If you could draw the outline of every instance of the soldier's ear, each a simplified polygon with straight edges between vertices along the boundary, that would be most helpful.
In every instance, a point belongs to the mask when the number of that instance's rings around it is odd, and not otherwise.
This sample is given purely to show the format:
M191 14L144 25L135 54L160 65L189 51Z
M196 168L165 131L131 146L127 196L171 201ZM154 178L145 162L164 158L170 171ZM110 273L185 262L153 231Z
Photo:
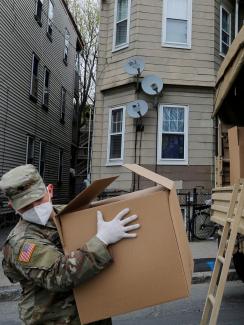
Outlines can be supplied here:
M53 196L53 188L54 190L53 184L48 184L47 188L48 194L49 192L49 196L52 200Z

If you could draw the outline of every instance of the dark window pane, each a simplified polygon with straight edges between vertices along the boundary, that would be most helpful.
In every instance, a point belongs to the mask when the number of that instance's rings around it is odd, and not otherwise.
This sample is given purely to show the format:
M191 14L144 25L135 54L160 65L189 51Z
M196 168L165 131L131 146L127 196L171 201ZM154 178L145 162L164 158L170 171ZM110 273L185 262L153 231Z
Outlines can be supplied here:
M49 93L45 91L43 97L43 105L47 107L48 107L49 101Z
M36 77L38 74L38 64L39 62L36 56L34 56L33 65L33 73Z
M111 126L111 132L113 133L122 132L122 120L123 110L121 109L117 109L112 111Z
M227 54L229 47L223 43L222 44L222 52L223 54Z
M31 94L33 97L37 98L38 92L38 80L37 76L33 75L32 81Z
M229 36L226 32L222 31L222 41L227 44L229 44Z
M42 2L39 0L37 1L37 5L36 14L40 21L41 21L42 9Z
M39 165L39 172L42 177L44 177L45 165L46 148L46 144L45 143L41 142L40 146L40 150Z
M229 30L229 16L228 12L223 9L222 10L222 29L226 31L227 33Z
M41 160L45 160L45 144L42 144L41 147Z
M127 41L127 20L125 20L119 23L117 23L116 36L116 46L122 44L126 43Z
M33 164L34 162L34 138L30 137L27 137L27 158L26 160L27 164Z
M61 119L64 119L65 113L66 97L66 91L62 86L61 95Z
M66 61L67 63L68 57L68 49L66 46L64 49L64 61Z
M116 135L111 135L110 150L110 159L122 158L121 157L121 153L122 139L122 135L120 134Z
M49 86L49 71L47 70L45 70L45 87L48 88Z
M45 67L44 83L43 98L43 105L47 107L48 107L49 99L49 84L50 74L49 69L48 71Z
M161 158L164 159L184 159L184 135L166 134L162 134L162 149Z

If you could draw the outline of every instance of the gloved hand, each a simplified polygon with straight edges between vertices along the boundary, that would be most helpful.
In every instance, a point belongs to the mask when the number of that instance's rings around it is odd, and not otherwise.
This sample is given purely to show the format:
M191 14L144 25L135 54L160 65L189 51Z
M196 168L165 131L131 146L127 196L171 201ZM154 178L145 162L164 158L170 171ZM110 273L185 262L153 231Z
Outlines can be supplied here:
M139 228L141 226L138 224L131 225L129 226L125 226L129 223L137 219L138 217L137 215L133 215L128 217L124 219L122 219L129 211L128 207L117 214L114 218L114 219L108 222L104 221L102 212L101 211L97 211L97 232L96 236L103 242L107 245L115 243L119 241L124 238L134 238L138 235L135 233L126 233L129 231L134 230Z

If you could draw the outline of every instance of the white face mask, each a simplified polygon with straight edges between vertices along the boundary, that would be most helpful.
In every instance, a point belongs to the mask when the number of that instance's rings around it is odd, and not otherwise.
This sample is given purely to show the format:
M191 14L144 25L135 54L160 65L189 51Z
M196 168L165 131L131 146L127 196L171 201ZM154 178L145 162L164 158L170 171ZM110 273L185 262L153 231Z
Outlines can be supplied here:
M46 225L51 214L53 209L52 203L51 202L47 202L39 205L30 209L25 212L24 211L21 215L24 220L34 223L42 225Z

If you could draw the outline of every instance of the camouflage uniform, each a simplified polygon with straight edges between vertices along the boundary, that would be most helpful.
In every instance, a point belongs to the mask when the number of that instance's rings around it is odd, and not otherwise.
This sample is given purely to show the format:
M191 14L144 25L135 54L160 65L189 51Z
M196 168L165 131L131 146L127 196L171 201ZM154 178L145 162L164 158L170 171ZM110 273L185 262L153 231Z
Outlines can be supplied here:
M18 223L9 235L3 249L4 256L3 263L3 269L5 274L11 282L19 282L22 288L22 293L19 305L19 312L21 320L28 325L37 324L56 325L67 324L76 325L80 324L72 289L98 273L112 260L108 250L104 244L95 236L90 240L81 248L72 252L68 255L64 255L62 249L60 239L55 225L51 219L45 226L26 221L21 218ZM17 202L17 206L23 205L23 197L21 197L19 188L21 184L18 184ZM28 202L31 202L29 195L33 193L29 191L28 186L24 190ZM96 322L93 324L111 324L111 319ZM35 183L29 181L27 176L27 183L32 185L35 195ZM11 190L16 196L15 186L11 185ZM6 183L1 182L0 186L2 190ZM32 202L37 199L32 197ZM9 196L14 203L13 197Z

